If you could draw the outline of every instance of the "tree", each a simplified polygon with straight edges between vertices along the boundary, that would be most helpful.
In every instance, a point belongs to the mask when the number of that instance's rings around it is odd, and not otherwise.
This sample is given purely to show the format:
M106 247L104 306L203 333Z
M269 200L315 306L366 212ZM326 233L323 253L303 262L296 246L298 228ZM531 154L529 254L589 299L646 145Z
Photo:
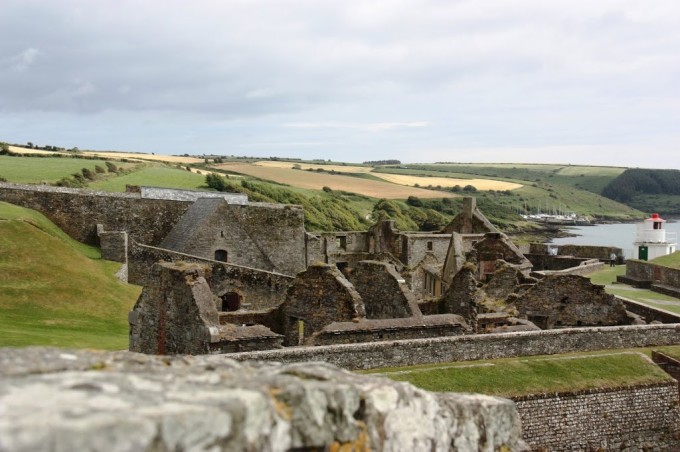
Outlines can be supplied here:
M463 187L462 191L472 193L477 192L477 188L472 185L467 185Z
M415 207L422 207L423 205L423 203L418 197L414 196L409 196L406 202L409 205Z

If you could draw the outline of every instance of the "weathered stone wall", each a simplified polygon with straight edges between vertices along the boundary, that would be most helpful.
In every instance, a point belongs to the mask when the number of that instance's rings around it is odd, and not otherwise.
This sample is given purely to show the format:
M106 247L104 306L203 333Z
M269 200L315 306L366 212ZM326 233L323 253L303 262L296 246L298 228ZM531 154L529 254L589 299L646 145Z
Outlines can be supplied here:
M656 265L654 263L640 260L630 259L626 261L626 275L639 280L648 280L665 285L671 286L676 288L680 288L680 269L673 268Z
M351 284L336 267L326 264L311 265L306 271L299 273L288 290L283 307L286 345L300 345L304 340L333 322L349 322L356 319L365 317L365 309L360 296Z
M154 284L145 286L133 309L129 314L130 330L130 351L154 354L210 354L212 343L219 342L218 328L219 324L218 316L212 293L206 281L206 268L193 264L157 264L152 268Z
M680 323L680 314L675 313L658 308L651 307L633 300L625 299L620 297L616 297L622 301L626 309L627 310L641 316L648 322L656 321L667 324Z
M108 260L123 263L127 263L128 241L128 234L124 231L115 232L107 231L103 231L98 233L102 258Z
M435 315L422 318L413 318L382 320L364 320L354 323L335 323L327 326L320 332L316 333L310 341L310 345L352 344L355 343L396 340L416 339L434 337L454 336L471 333L461 316L453 315Z
M154 187L142 186L140 189L141 197L147 199L160 199L180 201L188 201L193 202L201 198L218 198L223 199L232 204L239 204L243 205L248 204L248 198L246 194L237 193L215 192L195 190L182 190L170 188Z
M250 359L287 362L324 361L349 369L367 369L460 361L476 360L520 356L529 356L609 349L629 348L680 344L680 325L655 325L579 328L540 331L490 334L369 343L310 347L296 347L280 350L235 354L229 356L240 361Z
M433 255L439 263L444 263L451 239L451 234L418 234L411 233L402 235L402 241L406 241L405 247L406 253L402 252L401 257L402 262L408 267L413 268L424 259L427 254Z
M355 267L349 277L350 281L363 300L367 319L392 319L416 316L421 316L417 301L406 285L404 281L391 264L375 261L361 261Z
M605 246L573 245L559 245L539 243L530 243L530 254L548 254L548 248L557 248L558 255L570 256L578 258L595 258L609 262L610 256L613 253L617 255L617 263L622 263L624 257L624 253L622 249L617 247Z
M590 258L578 258L570 256L555 256L547 254L527 254L523 255L533 264L533 271L548 270L563 270L578 266L590 260Z
M292 277L275 273L228 264L153 247L132 243L129 249L128 282L139 285L146 286L154 283L154 277L151 271L155 263L160 261L171 262L189 262L210 265L212 269L208 282L214 295L220 296L227 292L235 291L241 294L244 298L242 306L249 310L259 310L272 308L280 305L284 302L287 289L294 281Z
M219 260L243 266L281 273L293 276L306 268L304 218L302 209L298 206L291 206L251 204L247 206L231 205L220 199L198 199L158 247L189 254L209 259L216 259L216 250L224 254Z
M97 225L102 224L104 231L127 231L132 238L141 243L156 245L164 238L189 207L190 203L168 200L141 199L139 194L125 193L110 193L87 190L35 185L20 185L0 183L0 200L41 212L71 237L84 243L95 245L99 243L97 235Z
M538 326L545 329L564 326L599 325L622 325L628 323L627 317L624 306L619 299L605 292L604 286L592 284L587 278L576 275L549 275L514 299L514 303L521 316L533 322Z
M588 276L595 272L601 270L606 266L603 262L591 260L592 261L586 261L586 263L578 266L569 268L562 270L554 270L532 271L531 275L536 277L541 278L548 275L571 275Z
M567 451L580 450L640 450L673 451L680 450L680 441L676 438L680 428L680 412L678 406L678 390L677 381L657 384L620 388L587 390L575 392L535 395L514 398L522 421L523 437L533 450Z
M157 357L126 352L102 352L40 348L9 348L0 350L0 449L8 452L59 451L178 451L182 450L241 451L371 450L390 452L411 452L415 450L518 451L525 450L517 411L509 400L486 396L428 392L404 383L373 376L355 374L321 363L283 365L264 363L238 363L220 356Z

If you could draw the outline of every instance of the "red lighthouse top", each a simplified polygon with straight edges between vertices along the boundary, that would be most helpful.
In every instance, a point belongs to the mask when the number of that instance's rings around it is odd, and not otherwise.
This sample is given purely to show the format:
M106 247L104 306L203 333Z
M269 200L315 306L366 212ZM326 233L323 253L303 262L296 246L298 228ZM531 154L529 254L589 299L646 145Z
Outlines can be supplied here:
M658 213L653 213L651 216L651 220L661 221L665 221L660 217Z

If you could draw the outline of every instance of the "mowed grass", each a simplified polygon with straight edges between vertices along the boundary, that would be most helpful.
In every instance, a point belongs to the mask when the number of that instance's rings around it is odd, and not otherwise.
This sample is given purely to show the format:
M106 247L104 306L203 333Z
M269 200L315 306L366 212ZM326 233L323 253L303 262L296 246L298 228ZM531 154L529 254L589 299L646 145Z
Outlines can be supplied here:
M457 197L453 194L445 192L404 186L380 181L341 175L335 175L319 172L268 167L249 164L238 164L226 163L215 167L228 171L247 175L261 179L306 189L320 190L324 187L329 187L334 190L340 190L376 198L395 199L406 199L410 196L425 198Z
M663 256L658 257L650 261L651 263L667 267L676 268L680 268L680 250L673 253Z
M45 182L50 183L55 182L74 173L79 172L85 167L94 172L96 164L106 169L105 161L100 160L78 159L74 158L36 157L15 157L2 155L0 158L0 176L13 183L38 183Z
M616 281L616 276L625 274L626 265L619 265L614 267L607 267L590 275L590 279L592 283L606 286L606 292L610 294L629 299L657 308L680 314L680 299L669 296L647 289L636 288Z
M37 212L0 202L0 346L48 345L66 347L110 349L126 349L128 341L127 314L141 292L141 288L120 282L115 275L121 264L101 260L97 249L73 241L42 215Z
M207 189L205 182L205 176L184 170L162 166L146 167L128 174L90 183L89 187L94 189L112 192L125 192L126 185L153 186L169 188L190 189L194 190L203 189Z
M459 179L444 177L435 177L413 176L400 174L376 173L374 175L389 182L402 185L413 186L417 184L420 186L427 186L431 185L435 186L448 187L472 185L479 190L514 190L523 186L517 183L488 179Z
M472 362L464 362L392 369L377 369L367 373L377 373L394 380L408 382L423 389L440 392L473 392L508 397L513 397L531 394L581 390L599 388L607 388L672 381L670 377L640 352L614 352L614 353L595 355L565 355L546 357L515 358Z

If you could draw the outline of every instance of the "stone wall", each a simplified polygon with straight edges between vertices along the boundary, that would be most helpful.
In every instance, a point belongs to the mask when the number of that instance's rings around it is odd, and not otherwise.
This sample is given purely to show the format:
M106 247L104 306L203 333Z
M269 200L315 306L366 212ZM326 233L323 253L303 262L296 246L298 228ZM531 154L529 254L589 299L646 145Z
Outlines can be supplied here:
M628 276L638 280L647 280L665 285L671 286L676 288L680 288L680 269L677 269L653 264L655 263L644 261L630 259L626 261L626 276Z
M626 309L627 310L643 317L647 323L655 321L667 324L680 323L680 314L675 313L658 308L651 307L633 300L617 297L622 301Z
M328 325L334 322L350 322L354 319L365 318L365 311L363 302L359 294L336 267L326 264L318 264L310 266L306 271L299 273L288 291L283 307L284 319L285 345L295 345L302 344L308 338Z
M158 199L193 202L201 198L220 198L225 200L231 204L239 204L243 205L248 204L248 198L246 194L238 193L215 192L195 190L182 190L169 188L142 186L140 189L141 197L145 199Z
M530 243L530 254L548 254L548 248L557 249L558 255L569 256L580 258L596 258L608 262L612 253L617 254L617 263L623 263L624 257L624 253L622 249L617 247L605 246L573 245L559 245L539 243Z
M286 365L266 363L238 363L220 356L157 357L126 352L103 352L36 348L0 348L0 450L9 452L58 451L262 451L360 451L411 452L415 450L525 451L518 413L511 401L488 396L428 392L408 384L374 376L353 374L323 363L310 363Z
M404 279L399 275L391 264L375 261L361 261L355 267L348 278L363 300L367 319L392 319L416 316L421 316L416 299L406 285Z
M289 205L253 204L246 206L229 204L221 199L204 198L195 202L158 247L209 259L214 259L243 266L281 273L293 276L306 268L304 218L302 209L298 206ZM217 250L222 255L217 259Z
M229 292L234 291L243 296L242 306L249 310L259 310L277 307L284 302L288 287L293 283L294 279L290 276L214 261L158 248L137 244L132 242L129 250L128 279L129 283L145 286L153 284L152 268L155 263L160 261L171 262L184 262L203 263L212 267L212 271L208 281L212 291L217 297Z
M547 254L527 254L523 255L533 264L533 271L550 270L552 271L557 270L563 270L582 265L582 264L591 260L590 258L578 258L571 256L555 256Z
M128 243L128 234L124 231L102 231L98 233L102 259L123 263L127 263Z
M553 327L591 325L623 325L629 323L623 303L613 295L606 293L604 286L592 284L586 277L575 275L549 275L514 299L514 303L522 318L526 318L545 330Z
M416 339L434 337L455 336L471 333L461 316L447 314L415 318L380 320L364 320L357 322L334 323L326 327L320 332L316 333L310 341L310 345L350 344L356 343L382 341Z
M461 361L502 358L507 357L543 355L611 349L672 345L680 345L680 325L643 325L639 326L628 326L562 329L556 330L491 334L369 343L310 347L296 347L279 350L234 354L229 357L239 360L250 359L287 362L324 361L349 369L368 369Z
M523 437L533 450L567 451L578 450L655 450L674 451L680 449L680 442L677 435L680 430L680 412L678 408L678 389L677 382L655 384L620 388L587 390L563 393L534 395L514 398L522 421Z
M97 225L101 224L105 231L127 231L131 238L141 243L156 245L165 237L189 207L190 203L168 200L141 199L139 194L125 193L110 193L87 190L35 185L20 185L0 183L0 200L41 212L71 237L81 242L98 246Z
M228 353L276 348L281 346L283 336L275 333L261 325L238 325L220 322L216 298L208 283L211 271L210 266L183 263L161 263L154 265L152 270L154 278L151 284L145 286L133 309L129 314L130 332L129 349L133 351L150 354L189 354Z
M424 234L409 233L402 235L402 248L406 253L402 252L400 257L403 263L408 267L413 268L424 259L426 255L430 254L434 256L439 263L444 263L451 239L451 234Z

